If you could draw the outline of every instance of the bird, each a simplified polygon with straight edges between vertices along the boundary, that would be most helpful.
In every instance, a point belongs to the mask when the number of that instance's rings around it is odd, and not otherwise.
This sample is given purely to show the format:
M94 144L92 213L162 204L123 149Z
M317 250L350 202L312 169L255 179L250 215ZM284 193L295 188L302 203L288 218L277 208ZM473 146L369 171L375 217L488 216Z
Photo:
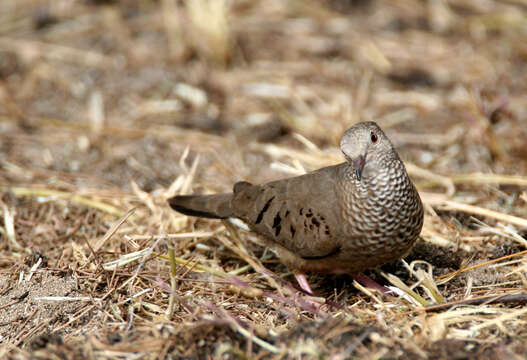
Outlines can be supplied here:
M367 269L372 269L407 255L420 235L423 224L424 211L420 197L392 143L379 126L374 121L364 121L355 124L345 131L340 140L340 147L345 159L343 163L326 167L298 176L256 185L243 181L235 183L232 192L208 195L177 195L167 200L171 208L185 215L215 219L238 218L247 224L250 230L259 235L264 240L264 244L276 252L281 262L292 271L301 288L310 295L314 294L305 275L306 273L341 274L345 273L356 275Z

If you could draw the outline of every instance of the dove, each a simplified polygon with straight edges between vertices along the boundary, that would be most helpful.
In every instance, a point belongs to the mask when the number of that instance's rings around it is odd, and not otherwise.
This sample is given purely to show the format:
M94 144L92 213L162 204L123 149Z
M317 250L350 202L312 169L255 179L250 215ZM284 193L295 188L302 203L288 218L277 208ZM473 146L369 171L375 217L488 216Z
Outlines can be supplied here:
M281 262L293 272L301 288L309 294L314 294L305 276L307 272L330 274L346 273L355 275L367 269L376 268L388 262L404 257L411 249L422 229L424 213L420 197L392 143L375 122L358 122L343 133L340 143L340 148L346 160L340 164L326 167L298 176L256 185L243 181L235 184L232 193L205 195L177 195L168 200L171 208L185 215L216 219L238 218L245 222L252 231L260 235L266 245L276 252Z

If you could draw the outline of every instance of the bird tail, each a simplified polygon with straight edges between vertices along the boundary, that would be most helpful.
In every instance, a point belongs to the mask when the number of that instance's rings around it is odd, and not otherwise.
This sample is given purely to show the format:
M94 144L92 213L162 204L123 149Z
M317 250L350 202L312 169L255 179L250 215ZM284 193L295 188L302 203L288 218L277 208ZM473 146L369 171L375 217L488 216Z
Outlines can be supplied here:
M214 195L181 195L173 197L168 200L170 206L175 210L185 215L208 218L223 219L234 216L231 205L232 194L216 194Z

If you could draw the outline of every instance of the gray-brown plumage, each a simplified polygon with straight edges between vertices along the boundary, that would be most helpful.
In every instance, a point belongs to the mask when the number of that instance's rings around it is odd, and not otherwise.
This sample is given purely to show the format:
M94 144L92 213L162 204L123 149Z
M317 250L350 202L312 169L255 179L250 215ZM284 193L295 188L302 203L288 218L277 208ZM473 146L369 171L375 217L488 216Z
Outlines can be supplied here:
M337 165L323 168L304 175L257 185L241 182L234 185L233 193L203 196L204 195L176 196L169 199L170 207L184 214L212 218L236 217L247 223L251 230L261 235L270 247L275 249L282 262L297 274L309 271L324 273L357 273L402 257L409 251L420 233L423 222L423 208L420 198L391 142L374 122L362 122L353 126L344 133L340 145L347 161Z

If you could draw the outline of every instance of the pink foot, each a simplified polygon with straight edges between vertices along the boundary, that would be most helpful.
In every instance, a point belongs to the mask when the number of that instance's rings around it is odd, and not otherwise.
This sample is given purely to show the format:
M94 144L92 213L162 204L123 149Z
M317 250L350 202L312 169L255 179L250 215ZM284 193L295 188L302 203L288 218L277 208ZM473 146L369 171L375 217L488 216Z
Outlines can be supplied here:
M390 294L391 291L386 287L379 284L373 280L369 277L363 274L359 274L357 275L353 275L352 277L358 282L362 285L368 288L378 290L382 293L388 296L392 296Z
M316 297L309 284L306 277L303 273L296 273L295 277L298 283L302 290L312 297ZM324 304L325 303L321 303L318 301L314 300L314 298L305 298L301 301L306 305L310 305L313 309L309 311L313 311L318 312Z
M315 296L307 280L306 276L302 273L298 273L294 275L300 287L307 293L312 296Z

